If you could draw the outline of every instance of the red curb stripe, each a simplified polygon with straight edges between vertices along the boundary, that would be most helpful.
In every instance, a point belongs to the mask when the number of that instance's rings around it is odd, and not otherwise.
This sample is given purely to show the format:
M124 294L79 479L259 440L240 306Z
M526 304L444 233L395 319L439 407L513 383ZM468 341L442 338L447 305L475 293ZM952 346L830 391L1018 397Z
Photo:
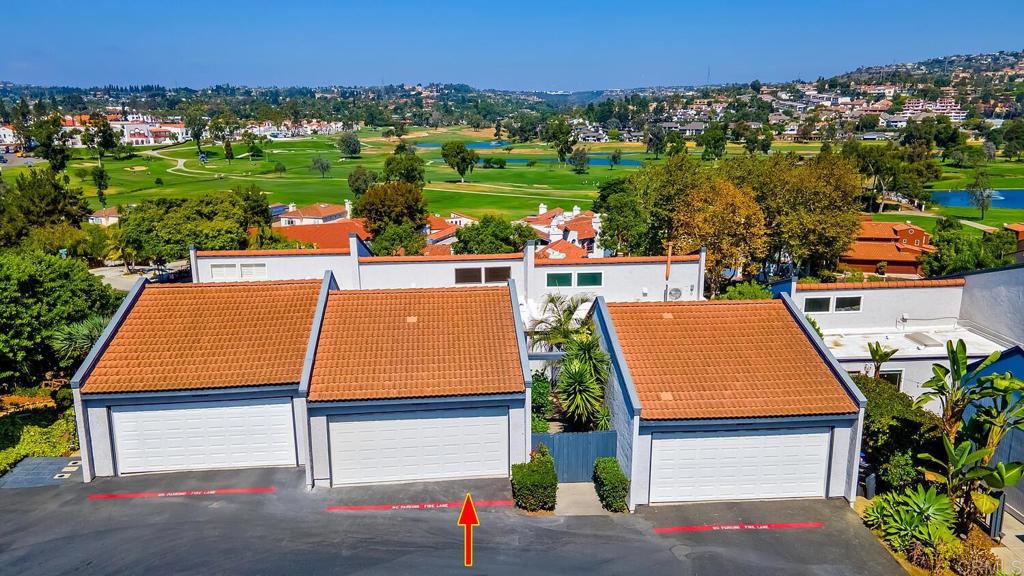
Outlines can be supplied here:
M729 530L769 530L802 529L819 528L823 526L823 522L800 522L798 523L767 523L745 524L719 525L703 525L681 526L657 528L653 529L655 533L679 533L712 531Z
M326 511L331 512L362 511L387 511L404 510L427 509L442 509L461 508L463 501L448 501L446 502L433 502L390 504L356 505L335 505L326 507ZM476 507L499 507L514 506L513 500L481 500L479 501L474 501Z
M110 493L108 494L95 494L87 496L89 500L132 499L174 497L207 496L216 495L244 494L265 493L276 493L276 487L257 487L255 488L227 488L207 489L161 492Z

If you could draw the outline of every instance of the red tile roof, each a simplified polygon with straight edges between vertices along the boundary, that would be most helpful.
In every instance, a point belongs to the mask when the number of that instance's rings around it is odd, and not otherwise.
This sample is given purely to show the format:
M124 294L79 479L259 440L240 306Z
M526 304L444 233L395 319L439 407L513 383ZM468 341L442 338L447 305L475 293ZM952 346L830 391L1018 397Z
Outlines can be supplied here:
M428 245L423 248L421 252L422 256L430 256L434 257L439 256L448 256L452 255L452 249L451 244L435 244L431 245Z
M668 260L666 256L620 256L616 257L590 258L539 259L535 260L535 265L586 265L584 264L597 265L635 264L652 263L659 263L663 264ZM672 257L672 263L683 262L695 262L700 260L699 254L688 254L686 255L676 255Z
M458 225L447 225L447 227L432 232L426 236L428 241L437 241L453 237L460 228Z
M869 282L845 282L829 283L797 284L797 292L806 291L840 290L849 289L894 289L963 286L967 282L962 278L953 278L951 279L920 280L881 281Z
M117 217L119 214L117 205L112 207L103 208L96 211L91 214L92 217L101 218Z
M877 262L883 261L890 262L912 263L918 261L922 253L921 248L893 243L887 243L871 241L855 241L841 257L841 261L846 260Z
M456 396L523 392L525 388L517 337L517 330L509 290L505 287L471 288L331 291L329 297L313 367L309 401L331 401Z
M197 251L197 256L202 257L233 257L256 256L313 256L346 255L350 253L348 247L343 248L331 249L268 249L246 250L203 250Z
M347 252L349 248L349 234L355 234L364 241L372 237L366 228L364 219L343 219L327 223L296 226L284 226L272 228L274 232L292 241L314 244L316 248L329 249L343 249Z
M452 226L446 219L436 215L431 214L427 216L427 223L431 231L441 230Z
M550 258L556 260L567 258L571 258L578 259L587 257L588 251L584 248L571 243L565 240L558 240L536 252L536 259L545 259ZM557 252L562 256L554 257L551 252Z
M345 215L346 210L343 205L320 203L302 207L284 213L279 216L282 218L323 218L336 215Z
M563 228L567 230L576 232L579 239L584 240L595 238L597 234L596 230L593 226L592 220L592 216L581 215L563 224Z
M299 382L321 283L317 280L196 284L147 284L82 387L84 393L141 392L290 384Z
M542 226L550 225L553 219L565 211L563 208L556 207L545 212L537 215L528 216L521 219L522 221L533 225Z
M384 263L393 262L418 262L441 261L463 261L486 260L513 260L522 259L524 253L512 253L508 254L454 254L446 256L422 256L418 255L402 256L385 256L363 257L359 258L359 263L364 264Z
M762 417L850 413L858 409L845 389L781 300L731 301L609 304L608 308L641 404L641 417L645 419L696 419Z

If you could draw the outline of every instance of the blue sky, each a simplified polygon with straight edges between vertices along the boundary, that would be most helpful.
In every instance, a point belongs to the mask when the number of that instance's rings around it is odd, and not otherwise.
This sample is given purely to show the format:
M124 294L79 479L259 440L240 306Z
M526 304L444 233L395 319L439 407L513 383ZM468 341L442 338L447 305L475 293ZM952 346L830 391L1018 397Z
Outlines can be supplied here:
M411 82L461 82L484 88L547 90L572 90L704 83L710 70L712 83L783 80L833 75L864 65L909 61L950 54L1024 49L1019 23L1024 21L1024 2L995 0L976 5L942 1L861 2L729 0L724 2L595 0L575 2L518 0L510 2L412 1L259 2L173 0L161 2L55 1L44 4L21 1L5 3L3 34L0 38L0 80L51 85L158 84L199 87L222 83L241 85L362 85Z

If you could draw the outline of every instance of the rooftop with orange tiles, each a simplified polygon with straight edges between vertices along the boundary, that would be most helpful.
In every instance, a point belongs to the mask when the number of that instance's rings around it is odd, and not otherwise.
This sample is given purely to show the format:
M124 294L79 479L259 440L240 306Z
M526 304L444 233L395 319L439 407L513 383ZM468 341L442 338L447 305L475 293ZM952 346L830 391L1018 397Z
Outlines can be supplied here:
M318 280L192 284L146 284L82 386L82 393L110 393L185 390L293 384L299 383L321 284Z
M854 413L858 409L849 393L781 299L754 301L713 301L666 303L630 303L608 304L608 309L641 405L641 418L652 420L745 418Z
M964 286L967 282L962 278L950 278L946 279L902 280L892 281L817 283L797 283L797 292L804 291L844 290L853 289L859 290L870 289L897 289L920 288L951 287Z
M311 402L460 396L525 392L525 381L521 361L517 328L508 287L477 287L471 288L330 291L313 366L308 397Z

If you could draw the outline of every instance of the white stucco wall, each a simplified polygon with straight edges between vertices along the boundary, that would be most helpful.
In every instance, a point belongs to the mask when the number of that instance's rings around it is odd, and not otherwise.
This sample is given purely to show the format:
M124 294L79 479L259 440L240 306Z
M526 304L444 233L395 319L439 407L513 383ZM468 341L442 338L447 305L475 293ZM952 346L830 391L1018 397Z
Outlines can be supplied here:
M902 371L900 390L915 400L924 390L922 384L931 378L932 374L931 367L933 363L949 364L944 356L931 358L917 358L905 360L899 360L897 356L883 365L883 371ZM861 372L869 375L873 373L873 364L869 360L842 361L840 363L844 370L851 372ZM935 413L939 413L941 404L936 400L928 403L923 407ZM977 358L972 357L971 361Z
M861 310L856 312L817 312L806 314L815 320L823 331L862 330L884 330L901 329L912 330L931 327L954 326L960 313L963 286L892 289L879 288L800 291L799 284L793 299L802 312L806 298L832 298L832 309L834 310L836 297L861 296ZM906 323L900 319L904 314L908 317Z
M196 256L197 282L221 282L240 281L240 264L266 264L266 278L248 278L244 280L281 280L322 279L327 269L332 271L341 288L352 288L350 279L354 273L354 258L344 254L328 254L322 255L314 254L292 255L218 256L204 256L200 254ZM236 267L234 275L227 278L215 278L210 268L213 265L230 264Z
M700 284L700 262L674 262L671 267L670 279L666 283L664 262L621 263L599 262L580 264L552 264L548 261L533 267L528 282L528 297L535 302L541 302L547 293L558 293L570 296L583 293L604 296L608 302L665 301L666 289L678 288L681 292L680 301L698 300L703 296ZM576 286L577 273L602 272L602 286ZM560 274L573 273L573 286L551 287L547 285L548 274Z
M428 288L485 285L489 284L455 284L455 270L466 268L492 268L511 267L511 277L520 287L524 281L523 263L521 258L487 260L476 259L460 260L428 260L382 261L364 260L359 263L358 273L361 289L414 288ZM505 280L489 285L505 285Z
M1002 270L966 275L960 314L962 319L1019 344L1024 344L1024 266Z

